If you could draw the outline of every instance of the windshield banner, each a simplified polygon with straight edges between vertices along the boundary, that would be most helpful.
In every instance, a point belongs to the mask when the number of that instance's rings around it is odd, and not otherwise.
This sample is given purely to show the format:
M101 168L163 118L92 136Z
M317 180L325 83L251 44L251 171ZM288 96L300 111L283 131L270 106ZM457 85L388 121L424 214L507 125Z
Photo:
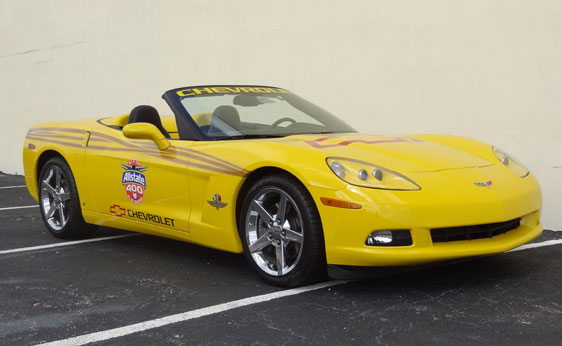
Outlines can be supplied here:
M178 96L183 97L192 97L201 95L203 96L207 95L224 94L238 94L242 93L253 94L292 94L287 90L279 88L265 87L252 87L244 86L246 87L232 86L219 86L217 87L205 87L189 88L180 90L176 92Z

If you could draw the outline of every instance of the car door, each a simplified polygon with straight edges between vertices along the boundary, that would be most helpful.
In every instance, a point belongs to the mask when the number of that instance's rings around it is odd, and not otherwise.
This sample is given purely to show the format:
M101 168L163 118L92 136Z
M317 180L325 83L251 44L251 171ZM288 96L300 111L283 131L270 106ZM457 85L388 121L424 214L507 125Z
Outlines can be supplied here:
M171 140L171 146L165 150L161 150L150 140L133 140L124 137L120 130L112 129L111 134L92 132L85 152L85 164L90 192L96 205L94 207L98 213L135 221L139 228L145 231L154 229L162 234L162 230L189 232L188 223L190 212L188 168L190 141ZM108 218L110 224L116 218Z

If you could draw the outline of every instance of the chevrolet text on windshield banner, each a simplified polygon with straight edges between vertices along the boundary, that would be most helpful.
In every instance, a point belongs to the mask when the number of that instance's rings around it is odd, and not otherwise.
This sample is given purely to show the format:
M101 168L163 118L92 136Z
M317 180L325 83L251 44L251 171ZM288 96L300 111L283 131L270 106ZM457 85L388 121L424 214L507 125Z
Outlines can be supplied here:
M196 96L201 95L224 94L252 93L265 94L292 94L287 90L279 88L265 87L236 87L232 86L226 87L218 86L220 87L207 87L189 88L180 90L176 92L178 96L183 97Z

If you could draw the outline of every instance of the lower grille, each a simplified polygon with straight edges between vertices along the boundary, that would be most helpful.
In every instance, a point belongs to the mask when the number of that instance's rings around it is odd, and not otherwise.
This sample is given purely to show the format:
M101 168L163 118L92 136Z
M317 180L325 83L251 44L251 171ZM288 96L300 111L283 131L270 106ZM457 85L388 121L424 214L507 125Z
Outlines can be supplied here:
M476 239L489 238L502 234L519 227L521 219L516 219L504 222L476 225L431 229L431 235L433 243L440 242L444 242L468 240Z

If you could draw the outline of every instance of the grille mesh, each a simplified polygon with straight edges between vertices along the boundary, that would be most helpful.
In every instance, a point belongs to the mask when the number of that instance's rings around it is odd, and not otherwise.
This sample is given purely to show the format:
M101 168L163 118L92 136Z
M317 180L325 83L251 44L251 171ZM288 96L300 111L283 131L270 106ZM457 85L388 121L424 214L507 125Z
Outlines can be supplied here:
M468 240L476 239L489 238L502 234L519 227L521 219L518 218L510 221L495 223L455 227L439 228L431 229L431 235L433 243L440 242L444 242Z

